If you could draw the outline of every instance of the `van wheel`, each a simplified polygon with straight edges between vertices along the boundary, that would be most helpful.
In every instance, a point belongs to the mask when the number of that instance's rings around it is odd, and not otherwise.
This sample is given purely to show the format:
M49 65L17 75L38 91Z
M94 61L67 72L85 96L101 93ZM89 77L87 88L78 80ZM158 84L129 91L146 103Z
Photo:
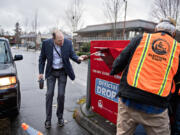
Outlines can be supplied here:
M11 116L14 117L15 117L19 114L21 105L21 94L19 90L18 95L17 102L17 106L15 110L13 112Z

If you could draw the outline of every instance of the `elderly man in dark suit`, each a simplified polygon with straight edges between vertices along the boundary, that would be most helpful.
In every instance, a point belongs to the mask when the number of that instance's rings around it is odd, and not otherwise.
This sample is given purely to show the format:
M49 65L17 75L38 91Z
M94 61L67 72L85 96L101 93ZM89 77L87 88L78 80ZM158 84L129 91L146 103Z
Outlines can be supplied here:
M71 59L77 63L79 64L82 61L88 57L85 55L83 55L79 57L75 54L72 44L73 43L69 40L64 38L63 33L57 30L53 33L53 39L50 39L43 41L42 47L39 59L39 79L43 78L44 69L46 60L47 60L46 68L45 77L47 79L47 83L46 104L46 115L45 128L49 128L51 127L52 107L53 98L56 79L58 79L58 90L57 105L58 103L57 109L58 125L63 127L64 123L63 115L64 105L65 90L67 79L67 75L69 76L71 80L75 80L75 76L70 60Z

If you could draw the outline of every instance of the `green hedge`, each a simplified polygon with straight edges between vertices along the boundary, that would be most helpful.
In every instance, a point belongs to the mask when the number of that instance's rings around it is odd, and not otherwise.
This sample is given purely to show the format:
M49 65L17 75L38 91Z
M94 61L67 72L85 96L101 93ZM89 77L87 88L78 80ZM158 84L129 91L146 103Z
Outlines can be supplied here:
M78 54L76 55L80 55L78 56L83 55L89 55L90 53L90 43L82 43L81 48L80 46L80 51L76 53Z
M79 52L75 53L79 56L82 55L89 55L91 53L89 52Z
M90 50L90 43L83 43L80 48L80 51L83 52L89 52Z

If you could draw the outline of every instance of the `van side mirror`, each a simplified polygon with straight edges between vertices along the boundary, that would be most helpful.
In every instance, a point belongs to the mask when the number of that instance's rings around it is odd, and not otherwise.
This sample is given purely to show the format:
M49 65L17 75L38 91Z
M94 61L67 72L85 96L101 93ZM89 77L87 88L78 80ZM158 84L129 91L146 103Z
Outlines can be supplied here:
M15 61L22 60L23 58L23 56L21 55L15 55L13 59Z

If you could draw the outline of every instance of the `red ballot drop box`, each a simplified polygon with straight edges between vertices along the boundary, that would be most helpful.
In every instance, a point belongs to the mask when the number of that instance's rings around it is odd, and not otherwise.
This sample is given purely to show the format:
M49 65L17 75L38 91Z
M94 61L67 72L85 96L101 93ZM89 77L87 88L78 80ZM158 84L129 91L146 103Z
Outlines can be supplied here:
M91 67L90 72L91 82L90 80L91 94L91 106L93 111L99 114L108 120L114 123L115 124L116 123L118 108L118 98L115 98L116 94L117 94L120 81L121 77L121 74L113 75L115 76L110 76L110 72L112 68L112 65L115 59L128 44L130 40L124 40L120 41L91 41L91 45L90 52L91 54L90 59L90 63Z

